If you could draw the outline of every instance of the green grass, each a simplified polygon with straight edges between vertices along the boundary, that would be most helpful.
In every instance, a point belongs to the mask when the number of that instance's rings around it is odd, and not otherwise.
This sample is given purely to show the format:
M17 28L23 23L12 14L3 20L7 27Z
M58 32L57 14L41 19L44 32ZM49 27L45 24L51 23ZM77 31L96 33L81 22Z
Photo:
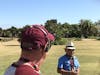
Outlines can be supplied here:
M100 75L100 69L99 71L100 65L100 41L95 40L91 39L93 40L89 39L91 40L75 41L74 41L76 48L75 55L77 56L81 66L80 67L80 75ZM0 68L0 75L4 75L3 74L5 70L8 66L9 65L13 62L14 62L19 58L20 54L20 49L19 44L15 39L14 41L6 42L5 42L1 44L0 42L0 65L1 63ZM51 50L49 51L46 59L44 63L41 67L42 75L59 75L56 70L57 70L57 65L58 59L61 55L65 54L64 49L65 45L58 45L56 46L52 46Z

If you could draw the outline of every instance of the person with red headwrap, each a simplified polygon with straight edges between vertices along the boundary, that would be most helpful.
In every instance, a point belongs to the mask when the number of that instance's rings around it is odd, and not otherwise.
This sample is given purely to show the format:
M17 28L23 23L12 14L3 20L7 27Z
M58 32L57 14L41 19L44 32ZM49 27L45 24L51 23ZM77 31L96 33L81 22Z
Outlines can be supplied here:
M22 48L21 53L21 55L18 61L16 62L15 62L9 66L7 70L6 70L4 75L41 75L40 68L41 64L42 64L46 57L46 53L47 53L51 46L51 42L54 41L54 36L46 30L44 26L40 25L33 25L24 29L23 30L21 34L21 50Z

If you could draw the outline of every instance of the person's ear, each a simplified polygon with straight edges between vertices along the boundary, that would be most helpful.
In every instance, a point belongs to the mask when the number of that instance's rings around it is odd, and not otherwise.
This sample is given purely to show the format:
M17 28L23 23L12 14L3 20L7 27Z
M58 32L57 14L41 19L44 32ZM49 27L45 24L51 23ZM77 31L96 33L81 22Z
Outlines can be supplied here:
M45 45L45 49L44 47L45 52L48 52L51 47L51 43L49 39L48 40L48 41Z
M47 46L47 42L44 47L41 47L40 51L42 54L43 55L47 52L45 51Z
M44 51L47 52L48 51L47 44L48 46L48 42L47 42L44 47Z

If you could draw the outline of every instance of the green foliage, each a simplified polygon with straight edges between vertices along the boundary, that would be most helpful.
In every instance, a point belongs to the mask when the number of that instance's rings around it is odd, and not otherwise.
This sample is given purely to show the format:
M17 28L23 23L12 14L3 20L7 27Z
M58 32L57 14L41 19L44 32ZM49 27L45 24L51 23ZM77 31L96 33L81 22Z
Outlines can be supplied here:
M65 45L67 43L67 39L62 38L59 42L59 45Z
M99 21L95 23L94 23L90 20L80 20L80 23L78 24L70 24L66 22L62 24L57 22L57 20L55 19L50 19L52 20L47 20L44 26L45 26L48 31L53 34L54 34L55 38L55 42L53 43L56 45L65 43L60 39L63 38L74 38L72 37L78 38L79 41L79 38L85 38L96 37L100 37L100 28L99 24L100 26L100 21ZM21 36L21 32L23 28L26 28L32 26L30 25L26 25L22 28L17 28L13 26L12 27L8 29L4 29L4 31L1 27L0 30L0 37L7 37L14 38L15 37L20 38Z
M66 44L68 40L65 38L61 38L61 39L54 42L54 45L65 45Z
M96 39L99 40L100 40L100 36L99 38Z
M45 24L46 29L50 32L53 33L55 33L56 35L58 27L57 24L57 20L55 19L51 19L53 20L48 20Z
M90 37L91 36L97 36L98 31L96 27L95 28L95 24L91 23L93 22L89 20L80 20L80 24L81 32L81 36L85 37L86 38Z
M74 41L82 41L82 38L75 38Z

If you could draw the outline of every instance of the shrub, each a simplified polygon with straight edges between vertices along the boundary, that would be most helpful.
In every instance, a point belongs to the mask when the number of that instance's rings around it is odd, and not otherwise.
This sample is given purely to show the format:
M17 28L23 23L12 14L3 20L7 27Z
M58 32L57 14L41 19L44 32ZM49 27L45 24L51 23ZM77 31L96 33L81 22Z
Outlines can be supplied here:
M79 38L75 38L75 41L81 41L83 39Z
M100 36L99 38L96 39L99 40L100 40Z
M57 40L54 41L54 45L65 45L67 41L67 39L65 38L61 38L63 39Z

